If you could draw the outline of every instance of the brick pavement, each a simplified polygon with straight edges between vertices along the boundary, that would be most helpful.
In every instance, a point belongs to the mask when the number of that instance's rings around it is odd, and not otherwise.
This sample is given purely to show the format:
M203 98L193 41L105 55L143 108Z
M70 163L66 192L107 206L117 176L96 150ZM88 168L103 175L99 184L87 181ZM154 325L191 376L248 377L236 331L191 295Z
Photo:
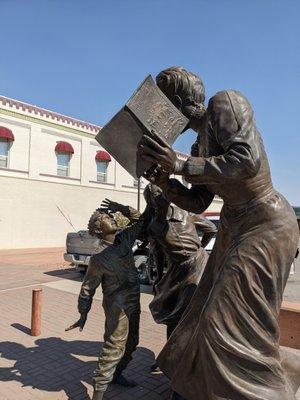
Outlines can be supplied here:
M30 250L16 254L0 251L0 400L85 400L91 393L91 375L96 363L96 357L99 351L99 343L103 336L103 325L104 317L99 299L94 301L84 332L75 331L65 332L64 329L77 319L78 315L76 310L77 296L74 289L82 277L72 268L68 268L61 258L62 249L53 249L44 253L44 258L40 251L34 252ZM115 385L110 386L106 395L106 400L167 400L170 392L167 378L161 375L153 376L149 374L149 367L165 342L165 328L154 323L147 307L150 296L142 293L142 308L140 344L127 371L127 376L137 381L138 385L135 389L125 389ZM34 287L43 287L42 335L37 338L28 335L30 322L31 292ZM63 282L73 282L67 285Z
M65 251L65 247L61 247L57 248L47 248L25 249L20 249L0 250L0 265L16 264L23 265L30 265L43 266L47 265L50 266L67 264L69 263L64 262L63 255Z
M91 376L96 364L96 360L103 334L104 316L99 299L94 301L84 332L75 331L65 332L64 329L78 318L76 294L46 286L49 281L57 281L67 279L78 279L79 275L72 269L47 266L13 265L7 266L0 264L0 355L0 400L66 400L79 400L88 399L92 391ZM126 374L137 382L138 386L133 389L126 389L116 385L110 385L105 398L109 400L132 400L136 399L153 400L167 400L170 392L167 378L161 375L150 375L149 369L165 340L165 328L154 323L145 305L149 300L149 295L142 294L142 306L140 343ZM31 300L31 292L34 287L42 287L43 291L42 335L36 338L29 335ZM36 286L25 287L31 283Z
M9 289L17 287L23 287L29 285L40 284L49 281L53 281L57 277L65 275L65 271L73 271L75 268L69 268L69 263L65 262L63 258L64 248L49 248L47 249L28 249L6 250L0 250L0 290Z

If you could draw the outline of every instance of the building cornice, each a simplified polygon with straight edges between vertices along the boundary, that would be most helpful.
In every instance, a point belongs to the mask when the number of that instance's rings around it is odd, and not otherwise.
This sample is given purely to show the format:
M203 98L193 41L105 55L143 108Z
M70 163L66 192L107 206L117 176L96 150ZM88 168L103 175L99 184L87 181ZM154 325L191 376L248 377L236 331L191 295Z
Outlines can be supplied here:
M45 120L40 119L23 114L7 109L1 108L1 105L0 107L0 115L4 115L13 117L20 120L32 122L45 126L61 131L65 131L71 133L72 133L90 138L95 138L95 134L86 132L86 131L81 130L72 128L68 126L62 125Z
M77 119L61 114L33 105L13 99L4 96L0 96L0 107L3 106L5 110L9 110L18 114L30 116L36 120L43 121L50 121L55 124L62 127L71 127L76 130L93 134L94 135L98 133L101 127L82 120Z
M101 128L100 126L84 121L80 120L52 111L33 105L0 95L0 114L7 115L24 120L36 123L56 129L62 129L68 132L82 135L88 137L94 138ZM189 155L178 151L176 153L180 159L186 160Z

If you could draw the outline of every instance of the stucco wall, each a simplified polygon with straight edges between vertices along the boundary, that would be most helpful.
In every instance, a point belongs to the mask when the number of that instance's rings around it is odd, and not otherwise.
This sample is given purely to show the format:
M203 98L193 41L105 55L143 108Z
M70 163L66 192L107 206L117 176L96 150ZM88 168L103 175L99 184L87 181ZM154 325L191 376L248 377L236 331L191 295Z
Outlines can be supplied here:
M62 182L75 184L101 188L105 189L107 185L113 186L117 189L134 190L133 184L134 180L132 176L113 159L108 165L107 172L107 184L97 183L97 168L95 157L97 151L103 149L94 138L95 134L93 135L83 132L66 132L64 126L51 127L43 126L44 121L21 121L16 114L12 116L1 115L1 108L0 110L0 125L11 129L14 135L15 139L10 145L8 168L0 170L0 175L13 177L26 177L60 183ZM58 141L66 141L72 145L75 153L71 155L70 164L70 171L69 178L57 177L57 160L55 151L55 147Z
M61 210L74 226L75 230L86 229L88 219L91 214L100 204L102 199L107 198L137 207L137 197L136 193L123 192L115 190L86 187L33 180L0 177L0 248L4 249L15 248L54 247L64 246L67 232L74 230L59 210ZM142 205L144 208L144 201L142 197Z
M26 110L25 103L13 105L14 101L9 103L0 101L0 126L4 126L12 130L15 140L10 144L8 168L0 168L0 249L52 247L64 246L66 235L69 231L85 229L90 215L106 197L121 203L137 207L137 190L134 186L134 178L113 159L108 166L106 183L97 182L97 168L95 158L96 152L102 148L94 138L98 131L98 127L90 128L89 123L83 123L78 130L78 120L67 121L65 116L62 122L59 115L51 112L41 112L31 105L31 111ZM70 177L57 177L57 161L55 149L57 141L66 141L71 144L74 150L70 162ZM212 204L208 211L219 211L222 205L222 201L217 199ZM141 194L141 210L145 205ZM143 189L147 182L143 182L141 188ZM69 223L66 219L70 220L74 227Z

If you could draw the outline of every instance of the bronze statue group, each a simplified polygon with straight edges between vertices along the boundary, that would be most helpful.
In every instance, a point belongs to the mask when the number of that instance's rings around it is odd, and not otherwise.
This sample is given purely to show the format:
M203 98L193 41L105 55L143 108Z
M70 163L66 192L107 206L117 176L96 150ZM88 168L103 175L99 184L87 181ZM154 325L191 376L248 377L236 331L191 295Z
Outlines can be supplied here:
M139 342L140 294L138 274L134 264L132 246L137 238L148 238L156 259L160 279L155 283L153 300L150 307L154 320L167 326L167 341L157 360L158 366L169 379L173 391L171 399L202 400L295 400L296 385L288 377L279 350L279 331L277 319L279 314L283 293L299 241L299 230L294 212L284 197L273 188L268 162L261 136L256 127L251 106L241 93L231 90L219 92L209 100L208 107L204 107L205 93L203 83L198 76L179 67L175 67L162 71L156 78L157 85L169 99L190 121L188 127L197 132L197 141L192 147L191 156L185 161L178 159L173 149L160 137L154 133L143 136L138 149L138 158L160 165L155 175L146 176L150 181L144 193L147 205L142 215L132 208L106 200L89 220L89 232L101 239L98 251L91 259L78 300L79 320L68 329L83 328L97 287L102 285L105 320L104 342L93 378L94 388L93 400L102 400L108 384L112 382L131 387L135 383L125 378L122 374ZM204 213L216 194L224 200L215 244L209 258L202 246L194 226L202 222L194 216ZM120 232L112 216L115 211L121 211L131 222ZM173 174L182 176L192 186L188 188L175 179L169 177ZM215 229L208 226L208 236Z

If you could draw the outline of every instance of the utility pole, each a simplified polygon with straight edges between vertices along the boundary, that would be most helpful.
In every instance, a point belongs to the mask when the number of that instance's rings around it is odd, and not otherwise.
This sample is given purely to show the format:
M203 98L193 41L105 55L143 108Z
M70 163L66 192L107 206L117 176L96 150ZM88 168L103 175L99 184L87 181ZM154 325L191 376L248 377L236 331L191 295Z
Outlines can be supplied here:
M141 183L141 179L139 178L138 177L137 193L137 209L140 213L140 193Z

